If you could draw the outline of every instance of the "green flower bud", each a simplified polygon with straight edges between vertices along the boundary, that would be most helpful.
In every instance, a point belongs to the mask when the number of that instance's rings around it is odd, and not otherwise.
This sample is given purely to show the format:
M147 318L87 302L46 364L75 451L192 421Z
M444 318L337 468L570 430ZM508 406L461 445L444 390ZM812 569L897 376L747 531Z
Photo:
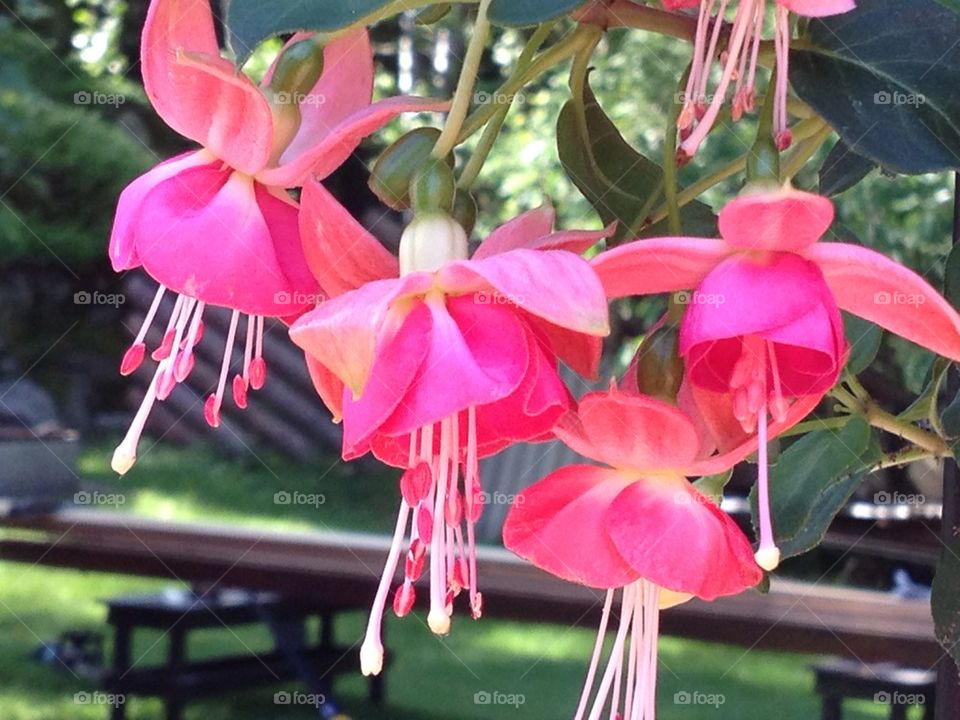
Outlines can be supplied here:
M393 209L402 210L410 207L410 186L415 172L430 160L431 153L440 135L440 130L428 127L414 129L403 135L381 154L374 166L368 183L371 190L380 200ZM449 165L453 163L452 154L448 160Z

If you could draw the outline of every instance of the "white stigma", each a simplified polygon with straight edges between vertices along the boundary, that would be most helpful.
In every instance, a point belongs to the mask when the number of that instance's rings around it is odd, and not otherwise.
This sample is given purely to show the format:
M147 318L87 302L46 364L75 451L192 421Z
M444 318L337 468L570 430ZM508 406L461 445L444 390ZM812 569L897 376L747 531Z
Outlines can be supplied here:
M771 572L779 566L781 558L781 553L778 547L774 546L765 547L761 546L755 553L755 559L758 565L766 571Z
M360 651L360 655L361 671L364 676L372 676L379 675L383 668L384 652L382 644L377 638L368 636L362 645Z
M444 609L431 609L428 615L428 624L432 632L437 635L444 636L450 634L451 624L451 619Z

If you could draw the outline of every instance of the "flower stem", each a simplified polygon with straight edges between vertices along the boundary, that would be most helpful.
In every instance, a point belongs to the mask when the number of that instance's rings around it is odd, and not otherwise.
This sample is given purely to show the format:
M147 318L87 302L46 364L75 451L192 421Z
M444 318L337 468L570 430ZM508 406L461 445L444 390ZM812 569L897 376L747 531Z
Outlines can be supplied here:
M578 19L582 22L597 25L605 29L612 27L622 27L647 30L678 38L693 41L697 27L697 18L637 4L631 0L614 0L609 5L599 2L581 12Z
M931 459L942 457L931 452L923 448L911 447L892 453L886 454L876 463L869 468L869 472L875 472L882 469L900 466L927 459Z
M935 434L924 430L912 424L900 421L893 415L883 410L871 402L866 404L864 415L869 424L899 437L938 456L948 455L950 451L949 447L945 441Z
M433 157L444 158L451 152L458 143L458 137L470 108L478 71L490 29L490 25L487 14L491 0L480 0L477 17L466 53L458 84L446 122L433 151Z
M509 95L488 122L473 153L461 174L458 184L462 189L469 190L476 181L489 154L495 144L507 116L514 103L515 95ZM534 33L519 56L513 72L515 74L522 71L528 67L533 57L559 21L555 20L541 24ZM497 95L494 102L500 102L501 96Z
M515 72L496 92L507 96L516 94L530 81L549 69L571 57L589 40L595 30L591 28L579 28L542 53L522 71ZM494 104L487 104L476 110L465 120L456 142L461 143L482 128L500 109Z

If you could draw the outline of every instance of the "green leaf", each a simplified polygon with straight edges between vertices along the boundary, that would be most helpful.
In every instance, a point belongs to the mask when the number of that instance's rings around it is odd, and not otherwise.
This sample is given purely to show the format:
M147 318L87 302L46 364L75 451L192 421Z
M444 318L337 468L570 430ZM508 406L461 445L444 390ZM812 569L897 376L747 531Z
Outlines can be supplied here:
M330 31L342 28L359 22L377 10L388 4L390 0L285 0L281 3L261 0L224 0L228 44L235 54L238 64L242 65L260 42L275 35L305 30Z
M490 21L497 25L513 27L532 25L559 17L585 4L586 0L492 0L488 14Z
M777 543L784 558L805 553L819 544L834 518L850 498L861 479L860 469L864 467L867 456L872 453L870 427L862 418L854 417L841 430L820 430L809 433L788 448L770 472L770 489L774 528ZM756 507L756 491L751 492L751 503L754 509L754 526L758 526Z
M878 167L875 162L858 154L840 139L834 146L822 165L819 173L820 193L826 196L835 196L851 188L865 178L870 172Z
M960 0L937 0L943 5L950 9L954 12L960 14Z
M643 235L654 228L643 227L645 218L639 215L646 212L652 195L661 191L664 175L662 168L636 151L624 138L600 106L587 81L584 87L584 97L570 99L561 110L557 127L559 157L566 173L593 206L605 224L618 222L614 243L628 239L631 228L643 228ZM683 208L682 219L691 221L691 228L684 230L692 233L694 225L700 234L715 235L716 219L708 206L695 201Z
M960 664L960 610L960 537L945 548L937 565L932 587L931 604L936 636L941 645L950 653L956 663Z
M713 501L715 504L720 505L723 499L724 489L731 479L733 472L732 468L724 472L718 474L702 477L693 483L697 490Z
M872 0L859 3L855 11L810 21L808 34L791 54L791 81L798 95L827 120L854 151L896 172L915 174L960 168L960 42L960 16L935 0Z
M846 337L851 347L850 355L845 369L853 375L858 375L866 369L875 359L880 347L883 335L882 329L878 326L857 316L844 312L843 315Z

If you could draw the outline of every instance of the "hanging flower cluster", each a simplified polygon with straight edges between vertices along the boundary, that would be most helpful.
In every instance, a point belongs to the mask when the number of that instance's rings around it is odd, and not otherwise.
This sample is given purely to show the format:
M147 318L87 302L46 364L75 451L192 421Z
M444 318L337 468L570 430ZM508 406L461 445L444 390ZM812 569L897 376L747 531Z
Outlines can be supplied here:
M457 182L450 153L463 124L474 78L462 82L452 103L410 96L372 102L373 53L364 27L330 36L300 32L289 39L259 86L221 55L210 7L204 0L152 0L143 37L142 68L147 95L166 124L202 147L155 166L121 195L109 255L118 272L140 267L160 284L155 299L120 368L130 375L149 357L157 364L143 402L112 461L121 475L131 469L150 408L190 376L207 306L232 309L220 375L204 409L209 425L218 426L229 380L234 406L242 409L267 377L263 351L265 318L281 318L304 357L319 397L342 428L344 460L367 455L400 469L397 521L359 654L363 674L378 674L385 664L381 628L388 605L401 618L417 608L419 592L426 591L427 625L438 635L450 633L455 604L464 604L474 619L484 613L474 528L484 508L480 461L516 443L558 440L593 463L564 466L524 490L505 522L503 541L514 553L560 578L607 591L600 630L576 717L654 719L659 612L695 597L708 601L756 586L780 561L768 468L768 444L812 414L841 380L850 351L840 310L848 311L952 360L960 361L960 315L925 280L887 257L855 244L820 241L834 223L834 202L781 181L753 183L718 212L719 239L675 236L614 242L616 224L602 230L555 230L555 211L547 204L503 223L473 247L461 207L470 183ZM732 26L727 28L728 0L662 0L668 10L699 7L691 69L680 119L681 156L691 157L716 121L731 87L734 118L755 108L766 1L739 0ZM432 151L403 167L393 201L412 212L396 254L389 252L321 184L367 137L400 113L449 110L449 118ZM610 301L681 292L670 312L678 327L675 361L682 370L676 387L655 396L645 393L643 347L620 379L577 400L563 380L562 365L591 381L600 380L603 339L610 334ZM776 0L773 132L780 151L789 146L787 64L791 12L816 18L853 9L853 0ZM757 545L691 479L723 473L757 453ZM168 291L176 297L160 343L148 349L145 341ZM619 626L604 671L599 667L616 594L620 596ZM467 76L482 47L488 2L482 2L477 37L464 63ZM575 53L591 52L599 37L588 32ZM910 305L882 300L900 293L917 299ZM241 360L235 373L233 357L240 331ZM720 64L720 81L712 86L714 62Z

